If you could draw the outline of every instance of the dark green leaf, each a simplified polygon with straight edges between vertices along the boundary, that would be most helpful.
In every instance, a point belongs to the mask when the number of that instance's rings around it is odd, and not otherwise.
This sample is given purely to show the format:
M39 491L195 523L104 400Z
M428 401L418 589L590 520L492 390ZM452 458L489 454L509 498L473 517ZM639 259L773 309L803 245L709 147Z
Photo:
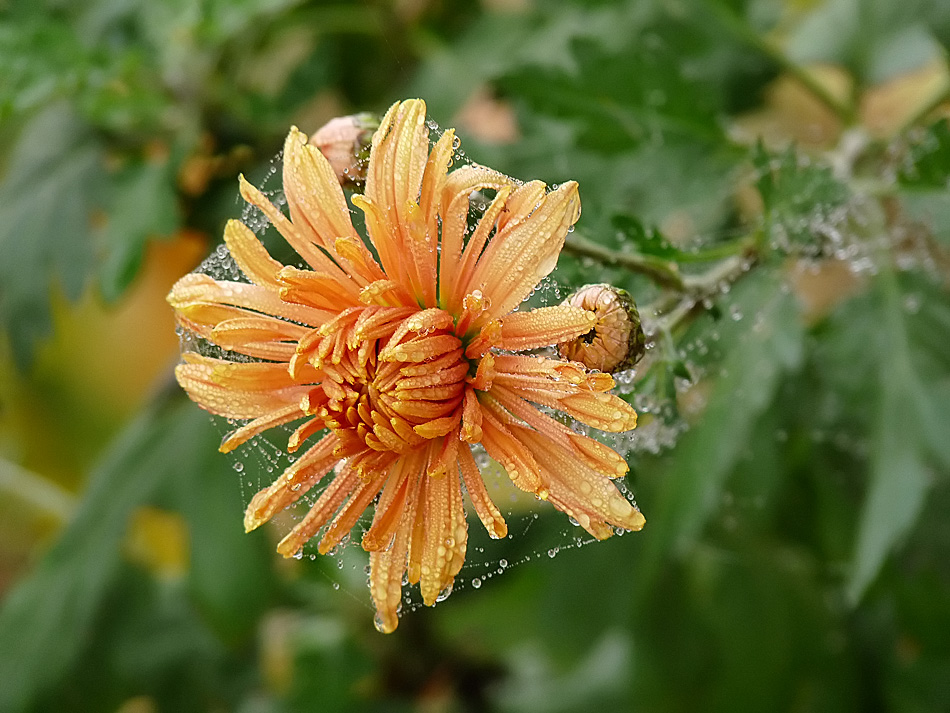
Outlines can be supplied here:
M501 84L505 90L530 104L535 111L569 120L577 126L579 145L601 151L624 150L656 139L659 135L687 136L716 143L723 140L714 100L703 86L686 78L668 50L661 46L649 48L637 43L618 53L605 53L603 47L591 40L577 40L571 48L577 70L570 73L562 69L528 68L508 75Z
M108 199L109 206L107 222L104 230L107 255L102 268L100 282L103 296L110 301L118 298L136 275L142 260L147 239L151 237L168 237L176 230L179 221L174 176L170 162L166 158L149 162L135 163L113 177L111 194Z
M254 624L268 603L273 590L274 575L271 565L276 556L264 530L245 534L243 524L243 505L238 474L229 467L228 458L209 448L202 463L189 464L189 468L182 470L177 484L178 506L187 519L190 538L189 590L214 630L226 641L239 641L253 630Z
M13 713L28 710L32 702L71 667L84 646L120 563L120 545L133 509L146 503L163 483L185 471L202 478L199 466L207 449L211 430L207 416L186 401L176 400L153 413L147 413L125 430L94 472L78 513L33 572L8 594L0 611L0 667L4 672L4 685L0 687L0 710Z
M64 104L56 104L32 119L19 136L0 187L0 307L0 325L10 335L16 360L21 367L28 363L37 340L48 334L50 328L49 295L54 284L64 290L68 298L76 299L85 285L93 263L91 225L99 191L106 176L103 169L100 143Z
M901 185L907 188L920 189L932 189L940 191L947 191L950 180L950 120L942 119L913 136L900 167L898 178Z
M698 421L677 445L671 471L664 475L650 507L645 510L651 534L646 545L644 582L648 580L663 556L671 549L679 549L693 541L718 502L724 482L743 453L745 444L762 412L769 407L785 374L797 370L801 364L803 331L794 299L776 287L777 274L764 273L739 284L731 296L744 314L739 331L729 339L729 351L722 363L720 377L715 380L713 395Z

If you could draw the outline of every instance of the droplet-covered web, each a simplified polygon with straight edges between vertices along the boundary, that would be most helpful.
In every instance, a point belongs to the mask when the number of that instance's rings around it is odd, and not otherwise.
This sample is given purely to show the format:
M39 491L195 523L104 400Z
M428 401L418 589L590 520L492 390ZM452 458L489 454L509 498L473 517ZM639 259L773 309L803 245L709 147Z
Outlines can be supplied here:
M587 532L561 512L514 487L504 470L479 448L474 449L488 490L508 523L509 536L503 541L492 541L475 515L470 513L466 562L455 582L454 591L481 589L507 572L532 563L546 562L565 551L583 547L595 541ZM245 504L261 489L271 484L298 456L287 451L286 442L295 424L274 428L249 440L229 455ZM368 574L366 554L358 544L372 520L372 508L368 509L348 538L327 555L318 555L315 541L307 544L297 557L323 563L319 568L334 588L343 588L371 608L364 591ZM577 431L604 442L627 458L639 452L657 452L671 445L682 430L682 423L656 418L628 434L606 434L577 423L559 413L549 410L549 414ZM310 509L333 478L331 473L275 519L274 532L288 532ZM220 245L196 270L216 279L248 282L224 245ZM637 373L632 370L615 375L616 393L631 400L643 414L662 413L667 406L653 398L636 394ZM549 276L525 299L524 309L561 303L572 291ZM181 334L182 350L235 361L253 361L248 357L228 351L186 332ZM278 154L271 163L264 177L256 181L263 192L278 208L287 204L280 186L281 158ZM280 241L270 223L256 207L245 206L240 219L268 244ZM474 229L494 195L490 191L472 193L468 225ZM215 418L223 438L245 422ZM421 606L418 593L406 586L404 611ZM622 479L614 482L632 503L633 496ZM299 454L326 434L322 430L301 447ZM457 146L453 157L455 162L471 163ZM351 209L358 231L361 225L361 212ZM430 122L433 143L442 133ZM440 599L452 593L446 590Z

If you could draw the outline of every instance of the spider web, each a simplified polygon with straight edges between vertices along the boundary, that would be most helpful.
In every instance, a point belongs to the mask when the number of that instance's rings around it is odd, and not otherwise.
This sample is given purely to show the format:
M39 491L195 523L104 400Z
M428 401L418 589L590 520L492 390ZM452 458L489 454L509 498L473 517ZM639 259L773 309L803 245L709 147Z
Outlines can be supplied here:
M492 540L468 505L469 535L465 562L452 587L442 592L437 601L442 601L454 591L482 588L506 573L523 566L556 558L560 553L585 547L597 541L570 518L530 494L521 492L510 481L505 471L478 446L473 450L489 492L507 522L509 535L502 541ZM257 492L271 483L297 459L285 448L294 423L256 436L225 457L230 458L246 505ZM334 589L340 589L372 609L366 590L369 569L366 554L358 543L372 520L371 509L359 520L351 533L331 552L319 556L314 539L307 543L295 558L313 561ZM627 458L636 453L657 453L673 445L686 423L656 417L630 433L620 434L603 433L541 407L573 429L605 443ZM329 475L274 519L273 532L282 537L304 516L333 478ZM632 369L614 375L617 385L614 392L630 399L641 414L662 414L669 405L652 397L635 394L637 371ZM195 270L217 279L248 282L223 243ZM525 299L522 309L561 303L570 291L548 276ZM287 204L279 182L283 156L276 155L256 185L279 209ZM247 356L224 350L187 332L180 332L182 350L237 361L254 361ZM245 205L240 219L269 246L281 244L268 220L257 207ZM471 198L469 224L473 229L490 202L491 195L475 193ZM423 606L417 587L403 586L403 613ZM223 437L247 421L212 417ZM613 482L633 504L635 498L622 478ZM473 164L455 144L454 162ZM443 133L434 122L429 122L431 144ZM361 227L361 212L350 208L358 232ZM316 443L327 431L321 431L308 442ZM298 255L289 261L307 267Z

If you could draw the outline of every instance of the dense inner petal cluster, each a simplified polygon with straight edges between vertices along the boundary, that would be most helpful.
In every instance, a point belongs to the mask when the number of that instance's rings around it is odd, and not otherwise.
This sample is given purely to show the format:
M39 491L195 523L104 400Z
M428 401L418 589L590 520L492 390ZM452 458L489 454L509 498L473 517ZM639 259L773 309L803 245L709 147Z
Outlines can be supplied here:
M567 183L552 192L539 182L521 184L482 166L465 166L449 172L455 136L448 130L430 150L424 104L417 100L395 104L373 137L365 193L351 199L364 216L372 252L355 231L338 179L324 157L294 128L285 143L283 180L289 218L242 178L241 194L262 212L308 264L308 270L284 265L272 259L255 235L238 220L228 223L225 243L248 282L220 281L199 273L183 277L168 296L183 327L241 361L187 352L176 377L195 402L215 414L248 421L223 440L224 452L277 425L296 423L287 449L305 451L275 482L255 495L245 513L245 528L255 529L332 475L305 515L277 546L288 557L321 532L318 548L324 554L345 539L367 509L374 513L361 545L370 553L370 588L383 632L396 628L403 578L419 584L424 601L432 605L459 572L466 554L467 530L463 493L492 537L505 537L508 527L488 494L471 448L478 443L505 469L515 486L553 504L598 538L610 537L615 528L640 529L644 519L610 481L628 471L624 459L606 445L574 430L551 413L559 412L597 429L615 432L635 427L636 412L610 391L613 378L577 363L537 354L537 350L578 339L596 327L597 315L580 305L513 311L554 266L567 231L580 214L576 183ZM471 194L488 188L495 194L478 222L469 226Z

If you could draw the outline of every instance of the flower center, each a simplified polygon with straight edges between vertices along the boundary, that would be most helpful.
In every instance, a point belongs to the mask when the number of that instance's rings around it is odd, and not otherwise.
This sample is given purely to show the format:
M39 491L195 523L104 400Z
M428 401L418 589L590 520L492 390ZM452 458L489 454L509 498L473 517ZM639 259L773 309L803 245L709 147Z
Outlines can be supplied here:
M408 308L371 306L351 309L300 340L292 372L303 362L308 362L322 373L322 381L309 392L306 413L316 417L338 437L340 444L335 454L342 458L350 457L361 471L385 466L399 456L423 446L431 439L444 436L458 426L470 363L466 358L451 315L439 308L420 311Z

